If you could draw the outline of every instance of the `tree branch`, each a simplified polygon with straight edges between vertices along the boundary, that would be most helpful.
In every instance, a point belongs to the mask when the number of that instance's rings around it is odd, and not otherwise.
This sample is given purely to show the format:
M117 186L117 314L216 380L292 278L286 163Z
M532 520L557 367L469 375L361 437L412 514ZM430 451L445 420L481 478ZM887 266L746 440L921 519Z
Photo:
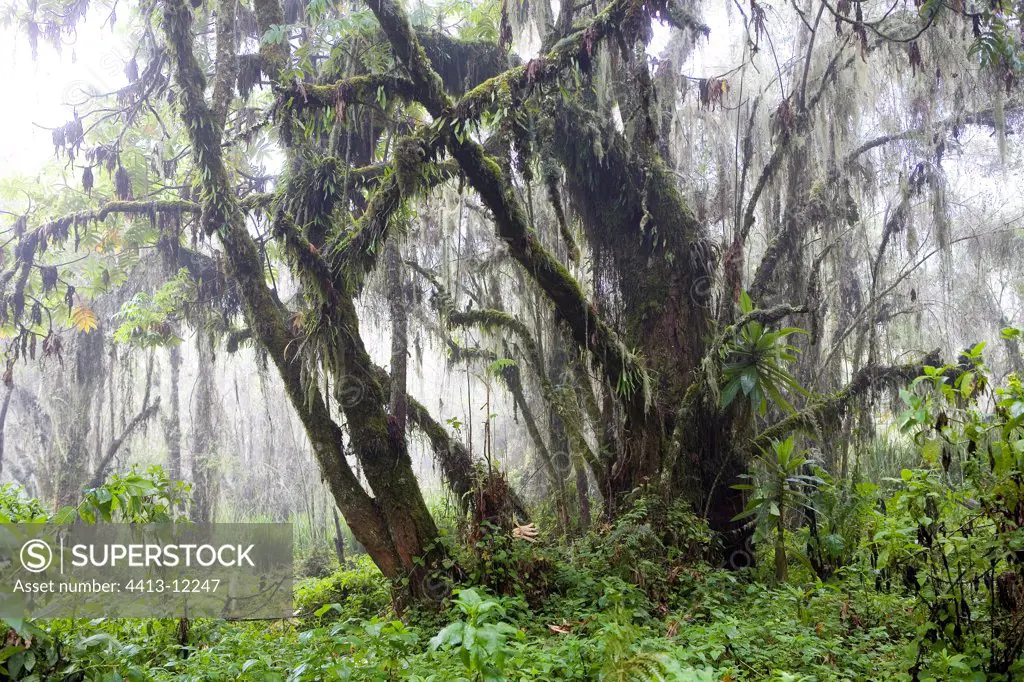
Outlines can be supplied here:
M453 104L445 92L440 77L430 66L403 10L390 0L368 0L368 5L375 15L399 60L407 66L416 88L416 97L435 119L444 119L449 125L441 129L447 145L471 184L493 215L499 236L507 243L513 256L537 282L555 306L558 316L566 321L576 342L593 353L613 387L617 387L631 415L641 421L645 419L651 396L648 376L638 358L629 351L614 332L599 316L596 309L585 297L578 283L542 244L533 229L509 179L499 165L486 155L480 145L468 138L460 140L451 131ZM584 47L583 31L579 31L554 47L554 61L560 64ZM626 2L616 0L590 24L609 28L609 17L624 14ZM490 93L489 81L469 94L470 101L480 96L481 87ZM498 80L515 79L513 68ZM526 79L526 69L519 69L522 79Z
M794 432L821 432L821 424L833 421L841 416L853 400L870 392L885 388L892 388L908 384L923 373L923 366L939 367L943 365L937 351L933 351L919 362L902 365L884 366L867 366L857 372L846 387L832 395L815 401L805 408L785 418L754 436L749 443L749 447L765 447L773 440L779 440ZM958 374L958 370L948 370L947 375L953 378Z
M237 0L217 0L215 31L216 39L216 54L215 73L212 96L212 107L219 124L223 128L230 108L238 72L235 29L237 5Z
M160 395L155 401L142 409L125 427L121 434L115 438L108 446L102 458L98 464L94 474L87 487L96 488L103 485L110 466L119 449L135 430L144 424L158 412L160 404Z
M286 348L292 340L280 311L280 303L265 285L262 263L255 244L248 233L244 215L230 187L220 147L221 131L204 98L206 79L192 48L191 15L183 0L164 0L165 9L163 26L175 65L175 76L180 90L181 116L190 139L196 164L206 178L203 214L207 231L218 235L228 257L231 271L238 284L250 326L276 365L290 400L303 422L324 476L336 501L346 517L353 520L353 529L359 528L363 545L392 546L390 534L375 502L364 490L344 458L342 431L332 420L319 390L304 385L299 364L286 358ZM398 575L401 571L397 556L377 556L383 572ZM256 0L257 11L262 6L271 11L281 9L276 0ZM278 51L268 49L268 59Z

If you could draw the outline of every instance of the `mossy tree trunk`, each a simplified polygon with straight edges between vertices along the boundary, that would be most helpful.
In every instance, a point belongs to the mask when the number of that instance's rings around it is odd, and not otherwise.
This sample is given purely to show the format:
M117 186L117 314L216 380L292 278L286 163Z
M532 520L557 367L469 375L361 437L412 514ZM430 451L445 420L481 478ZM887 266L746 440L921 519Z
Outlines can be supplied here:
M194 52L191 11L182 0L164 0L164 28L174 67L182 120L191 142L194 159L204 178L202 224L206 233L217 237L227 256L229 273L237 283L245 315L255 338L267 351L282 378L290 401L302 420L325 479L350 528L384 574L391 579L410 578L410 590L417 593L422 565L417 559L426 555L438 532L417 484L404 437L395 437L384 407L388 403L360 337L352 296L344 286L333 287L330 272L300 235L284 234L288 225L276 225L287 250L298 262L300 276L314 302L314 314L320 315L338 332L324 351L337 399L343 410L354 454L358 458L373 494L364 491L345 458L342 429L332 420L324 394L304 376L301 364L288 349L295 335L275 291L268 288L259 251L248 231L244 214L232 190L221 149L224 116L212 110L205 96L206 78ZM286 47L264 45L261 51L265 71L275 80L287 56L279 54ZM276 2L256 2L257 22L272 24L282 11ZM215 85L233 81L234 60L219 53Z
M54 412L55 433L60 460L53 473L54 483L52 497L56 508L79 504L83 482L90 479L92 448L88 440L93 427L92 418L94 403L104 376L104 351L103 326L88 332L76 334L72 367L66 378L62 399L64 403L61 409Z
M191 444L190 453L193 488L192 493L193 500L192 521L209 523L215 520L220 474L219 468L217 431L215 425L218 421L215 411L218 403L214 378L215 370L213 345L209 334L201 329L196 333L197 373L196 380L189 404L191 419Z
M181 357L180 347L173 343L168 349L168 381L170 396L169 414L162 420L164 435L167 446L167 468L168 476L171 481L182 481L181 418L179 392Z

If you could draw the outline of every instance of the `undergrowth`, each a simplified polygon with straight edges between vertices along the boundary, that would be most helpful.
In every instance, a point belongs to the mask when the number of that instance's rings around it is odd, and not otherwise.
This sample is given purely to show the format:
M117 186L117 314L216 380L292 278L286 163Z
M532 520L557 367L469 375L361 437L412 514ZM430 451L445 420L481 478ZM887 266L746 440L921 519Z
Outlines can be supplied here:
M196 620L184 645L178 638L178 620L123 620L55 621L31 626L34 650L44 640L56 643L62 663L48 675L34 677L26 667L9 672L17 679L254 681L377 680L819 680L906 679L908 634L913 632L912 609L902 597L878 593L856 577L830 584L772 587L753 580L752 576L695 566L683 575L669 601L653 602L641 588L616 576L597 576L570 564L556 570L561 588L535 611L521 597L499 596L477 588L456 589L446 603L401 620L386 610L386 586L369 562L358 562L325 579L302 581L295 590L301 616L288 620L255 623Z

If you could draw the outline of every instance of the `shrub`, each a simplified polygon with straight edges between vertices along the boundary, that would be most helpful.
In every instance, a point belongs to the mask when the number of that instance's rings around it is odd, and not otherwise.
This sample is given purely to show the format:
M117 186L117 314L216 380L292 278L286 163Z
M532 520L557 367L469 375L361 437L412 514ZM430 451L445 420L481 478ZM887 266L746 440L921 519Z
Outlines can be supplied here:
M346 562L346 566L324 579L308 578L295 583L295 609L298 614L312 617L317 622L323 619L334 620L341 618L368 618L385 613L391 604L390 586L366 554L351 562Z
M332 550L325 545L321 544L313 547L305 557L301 560L300 575L307 578L325 578L329 576L339 568L335 555Z

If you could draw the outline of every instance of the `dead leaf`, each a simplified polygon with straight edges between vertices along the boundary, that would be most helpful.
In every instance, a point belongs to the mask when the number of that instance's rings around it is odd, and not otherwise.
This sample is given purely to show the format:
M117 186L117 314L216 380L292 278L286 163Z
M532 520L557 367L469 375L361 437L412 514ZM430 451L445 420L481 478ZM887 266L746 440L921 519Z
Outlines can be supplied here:
M532 543L537 541L538 531L534 523L530 523L525 525L516 525L513 529L512 534L513 538L520 539Z

